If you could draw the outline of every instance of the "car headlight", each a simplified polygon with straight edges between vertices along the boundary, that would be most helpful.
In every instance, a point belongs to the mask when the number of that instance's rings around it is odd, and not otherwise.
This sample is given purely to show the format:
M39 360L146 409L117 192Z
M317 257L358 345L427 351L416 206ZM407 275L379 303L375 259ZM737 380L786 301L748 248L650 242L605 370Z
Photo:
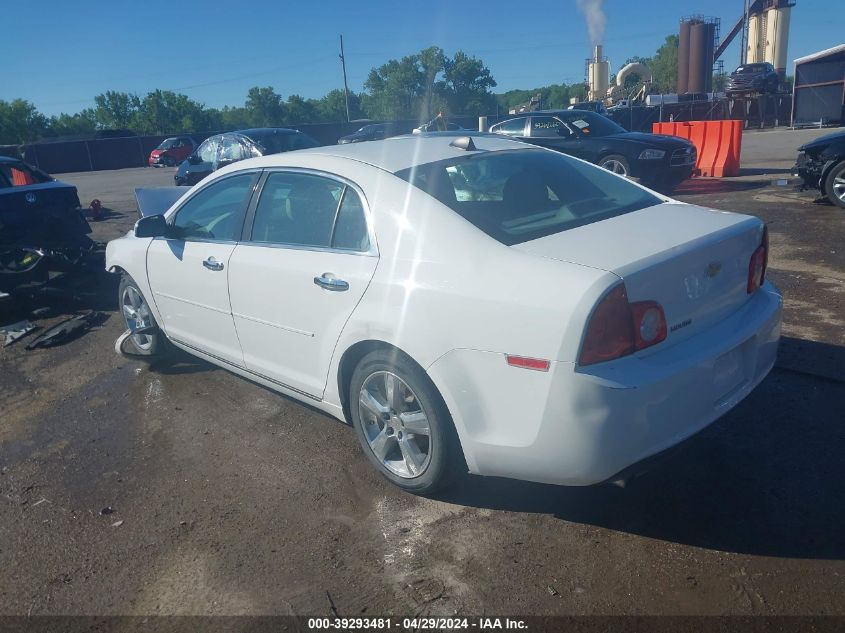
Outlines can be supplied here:
M657 149L646 149L639 155L639 159L644 160L662 159L665 155L665 151Z

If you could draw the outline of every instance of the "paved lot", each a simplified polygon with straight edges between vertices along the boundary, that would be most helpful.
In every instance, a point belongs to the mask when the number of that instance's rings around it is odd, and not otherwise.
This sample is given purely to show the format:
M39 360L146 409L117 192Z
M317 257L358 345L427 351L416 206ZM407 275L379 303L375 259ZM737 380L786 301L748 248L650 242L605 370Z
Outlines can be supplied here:
M110 316L103 326L56 349L26 352L19 343L0 352L0 613L30 614L329 614L328 592L341 615L491 613L538 614L845 614L845 459L845 213L775 183L807 133L747 133L744 147L751 175L734 180L690 182L678 195L689 202L758 214L770 224L772 248L770 276L787 297L780 364L751 396L681 453L628 486L573 489L470 477L439 500L416 498L388 486L368 465L350 428L233 375L185 356L151 366L116 356L112 344L122 329L107 279L98 285ZM115 214L95 227L97 239L107 240L125 231L133 219L132 186L170 183L172 169L134 169L62 177L78 185L83 202L98 196Z

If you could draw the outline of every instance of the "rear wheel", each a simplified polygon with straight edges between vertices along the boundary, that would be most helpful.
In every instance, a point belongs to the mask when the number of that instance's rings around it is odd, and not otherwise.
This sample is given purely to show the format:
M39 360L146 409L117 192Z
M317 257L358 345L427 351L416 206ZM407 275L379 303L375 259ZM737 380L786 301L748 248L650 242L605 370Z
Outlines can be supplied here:
M400 488L418 494L430 494L451 482L463 463L458 438L445 404L428 376L408 358L392 350L377 350L368 354L360 361L353 374L350 386L350 409L353 425L366 456L384 477Z
M845 159L832 168L824 182L824 192L830 201L837 206L841 208L845 208Z
M630 169L628 161L624 156L616 154L612 154L604 157L598 162L598 166L619 175L627 177L630 173Z
M127 329L133 331L129 339L138 355L151 356L160 354L166 344L147 303L136 282L128 275L124 275L119 286L119 306Z

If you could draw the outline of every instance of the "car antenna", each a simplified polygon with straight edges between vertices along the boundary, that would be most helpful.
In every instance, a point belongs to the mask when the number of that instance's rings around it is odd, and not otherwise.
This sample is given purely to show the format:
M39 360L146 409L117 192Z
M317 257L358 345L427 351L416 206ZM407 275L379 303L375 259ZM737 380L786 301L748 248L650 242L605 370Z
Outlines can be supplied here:
M450 146L467 151L478 151L474 143L472 138L469 136L463 136L455 139L449 144Z

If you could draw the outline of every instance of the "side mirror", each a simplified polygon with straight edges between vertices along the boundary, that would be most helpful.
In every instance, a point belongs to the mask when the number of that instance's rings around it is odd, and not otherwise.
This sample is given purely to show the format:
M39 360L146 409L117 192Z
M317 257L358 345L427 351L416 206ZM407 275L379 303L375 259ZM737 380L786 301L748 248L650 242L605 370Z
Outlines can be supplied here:
M134 229L135 236L139 238L144 238L167 237L170 231L170 228L163 215L151 215L139 219L136 223Z

